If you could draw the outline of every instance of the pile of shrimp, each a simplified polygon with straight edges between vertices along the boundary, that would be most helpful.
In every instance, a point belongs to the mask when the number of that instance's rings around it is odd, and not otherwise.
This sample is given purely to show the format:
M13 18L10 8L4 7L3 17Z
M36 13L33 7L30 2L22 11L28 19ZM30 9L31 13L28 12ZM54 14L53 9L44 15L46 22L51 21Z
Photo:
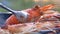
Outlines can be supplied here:
M56 28L60 28L60 18L59 20L60 16L60 15L58 11L50 10L46 10L48 11L45 11L43 15L35 22L27 23L21 24L9 25L8 24L8 29L7 30L3 29L0 28L0 33L3 34L28 34L32 32L40 32L42 30L49 30L54 32L56 31L52 29Z
M43 15L35 22L31 23L27 23L14 25L8 25L8 30L2 29L0 27L0 33L3 34L28 34L32 32L38 32L42 30L49 30L54 32L56 31L52 29L58 27L56 28L60 28L60 22L58 18L57 18L53 16L60 13L53 11L55 10L49 10L47 11L52 11L53 13L52 14L48 13L50 14L47 13ZM58 16L57 15L57 17L58 17ZM11 30L11 28L12 28L12 29Z

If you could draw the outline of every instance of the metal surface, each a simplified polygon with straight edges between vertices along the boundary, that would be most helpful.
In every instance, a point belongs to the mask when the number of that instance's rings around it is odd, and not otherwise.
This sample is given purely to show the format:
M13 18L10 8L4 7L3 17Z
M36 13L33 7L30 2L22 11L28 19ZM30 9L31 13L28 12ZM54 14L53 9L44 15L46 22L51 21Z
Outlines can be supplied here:
M2 24L3 26L6 20L11 14L10 12L0 12L0 27Z
M14 14L20 22L23 22L23 21L26 22L26 20L29 14L26 11L15 11L15 10L13 10L4 5L4 4L0 3L0 7L10 12L12 12L12 14ZM22 18L22 17L24 17ZM25 18L23 19L23 18Z

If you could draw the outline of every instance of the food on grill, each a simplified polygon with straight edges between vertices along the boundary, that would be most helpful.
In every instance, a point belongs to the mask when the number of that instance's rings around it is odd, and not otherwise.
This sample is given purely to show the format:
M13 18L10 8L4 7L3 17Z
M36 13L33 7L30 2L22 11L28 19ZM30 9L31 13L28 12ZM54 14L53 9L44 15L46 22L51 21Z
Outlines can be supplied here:
M51 8L55 6L52 4L42 7L39 7L38 5L33 8L28 9L24 10L21 10L28 13L29 14L26 20L26 22L30 22L35 21L41 16L41 14L45 13L43 12L48 10L49 9L53 9ZM23 23L24 21L21 22L21 21L17 20L16 16L14 15L10 16L6 21L6 24L12 25L13 24L18 24L21 23L19 22ZM44 9L45 9L45 10L44 11Z
M54 4L52 4L45 6L41 7L38 5L35 6L35 7L24 10L20 11L22 12L16 11L14 12L17 14L12 14L6 21L4 29L6 26L8 31L9 30L10 33L14 34L14 33L27 34L31 32L38 32L44 30L46 30L53 31L55 34L56 30L55 32L54 28L60 28L60 16L59 12L52 10L51 10L54 6Z

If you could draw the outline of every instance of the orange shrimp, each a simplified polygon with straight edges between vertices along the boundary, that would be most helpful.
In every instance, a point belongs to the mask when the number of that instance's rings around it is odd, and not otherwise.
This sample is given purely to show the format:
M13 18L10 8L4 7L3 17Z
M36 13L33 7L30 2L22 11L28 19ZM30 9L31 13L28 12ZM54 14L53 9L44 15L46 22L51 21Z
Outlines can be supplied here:
M26 20L27 22L31 22L32 19L34 19L34 22L36 17L37 19L36 20L39 19L37 17L40 17L43 13L45 11L52 8L53 7L55 6L52 4L51 4L43 7L38 6L38 5L33 8L27 9L25 11L30 14ZM21 22L17 19L15 15L11 15L6 21L5 25L12 25L22 23L24 22ZM41 11L42 11L42 12L41 13Z
M43 6L41 9L40 7L41 11L46 11L53 8L55 5L53 4L49 4L51 5Z

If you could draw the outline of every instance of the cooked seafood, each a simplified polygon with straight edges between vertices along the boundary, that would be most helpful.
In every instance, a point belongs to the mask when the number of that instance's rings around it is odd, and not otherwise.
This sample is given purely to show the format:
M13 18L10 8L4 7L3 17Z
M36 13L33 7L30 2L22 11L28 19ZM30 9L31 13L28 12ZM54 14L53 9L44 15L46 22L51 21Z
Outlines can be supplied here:
M38 5L32 8L31 8L24 10L20 11L22 12L16 11L18 12L15 11L16 14L11 15L6 21L5 27L3 28L7 27L7 31L8 29L10 33L13 34L19 33L20 34L25 34L31 32L38 32L42 30L49 30L55 32L57 32L53 29L56 28L60 28L60 16L59 12L52 10L51 10L54 6L54 4L52 4L45 6L41 7ZM0 5L2 6L1 7L5 9L5 6ZM8 9L8 10L9 10L10 9ZM11 10L11 12L12 12L12 11ZM17 17L18 17L18 18L17 19ZM26 19L25 20L25 18L26 18ZM6 9L7 9L7 8L6 8Z

